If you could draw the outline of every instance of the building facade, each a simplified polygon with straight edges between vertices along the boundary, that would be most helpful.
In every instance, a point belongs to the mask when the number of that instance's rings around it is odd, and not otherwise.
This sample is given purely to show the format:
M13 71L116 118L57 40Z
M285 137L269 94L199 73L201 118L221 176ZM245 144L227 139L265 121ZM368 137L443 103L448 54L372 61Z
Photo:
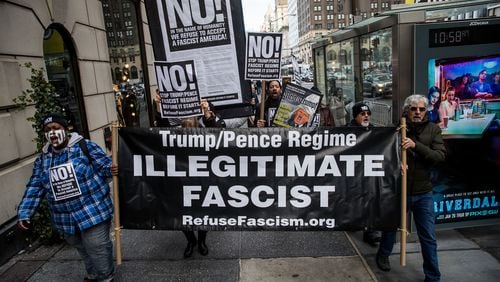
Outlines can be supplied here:
M137 17L134 3L130 0L102 0L102 5L110 58L111 71L114 83L118 84L122 82L129 82L130 84L143 83L143 72L140 53L140 46L139 35L137 27Z
M299 58L306 64L313 64L311 46L313 42L329 33L346 27L356 22L373 16L376 14L390 9L393 4L400 4L404 1L392 0L308 0L306 1L297 1L298 29L298 39Z
M105 135L112 121L116 120L115 99L113 94L106 34L101 2L97 0L77 1L56 0L50 1L32 1L10 0L0 2L0 34L3 39L0 48L0 130L3 134L0 153L0 240L0 261L10 254L9 250L14 247L12 236L16 236L16 209L25 189L25 185L31 175L33 163L36 157L36 145L33 141L35 134L31 123L25 119L34 115L35 110L32 105L21 111L12 100L30 87L28 80L31 74L25 63L30 63L36 68L42 68L50 82L55 86L62 105L71 119L74 130L105 147Z

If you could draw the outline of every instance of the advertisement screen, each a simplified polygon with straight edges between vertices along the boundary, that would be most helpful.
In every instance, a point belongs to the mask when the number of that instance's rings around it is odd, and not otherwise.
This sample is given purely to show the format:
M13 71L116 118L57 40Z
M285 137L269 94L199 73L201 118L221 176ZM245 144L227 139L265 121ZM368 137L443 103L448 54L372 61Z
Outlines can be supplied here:
M441 223L457 222L478 219L494 218L499 216L499 207L497 198L499 185L497 174L500 169L500 137L498 123L500 99L500 55L479 57L464 57L440 59L430 59L428 64L429 82L430 87L428 93L430 109L428 113L432 120L440 125L446 144L448 153L446 164L432 171L434 191L436 222ZM432 114L432 108L437 109L437 116Z
M427 114L430 121L440 125L447 152L446 161L438 167L433 167L430 172L434 197L434 210L438 227L443 228L459 226L470 226L498 222L500 215L499 209L500 181L498 174L500 166L500 47L497 41L470 40L463 44L435 44L434 40L453 40L449 38L435 37L446 30L455 31L453 41L457 40L457 30L476 28L474 33L486 31L500 22L493 20L485 21L480 27L473 20L457 22L418 24L415 29L414 62L415 73L414 88L415 93L425 94L429 101Z
M434 122L439 124L443 131L444 138L481 138L497 117L497 113L500 106L500 55L482 57L466 57L439 59L430 59L428 65L428 86L427 97L430 103L429 112L429 118Z

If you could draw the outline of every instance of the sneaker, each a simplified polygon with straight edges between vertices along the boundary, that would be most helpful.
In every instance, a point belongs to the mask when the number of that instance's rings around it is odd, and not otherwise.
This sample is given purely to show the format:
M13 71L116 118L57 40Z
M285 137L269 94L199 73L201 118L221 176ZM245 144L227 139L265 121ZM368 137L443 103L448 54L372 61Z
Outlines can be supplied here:
M386 272L391 270L390 261L389 262L389 257L385 256L382 256L377 254L376 257L376 263L379 269Z

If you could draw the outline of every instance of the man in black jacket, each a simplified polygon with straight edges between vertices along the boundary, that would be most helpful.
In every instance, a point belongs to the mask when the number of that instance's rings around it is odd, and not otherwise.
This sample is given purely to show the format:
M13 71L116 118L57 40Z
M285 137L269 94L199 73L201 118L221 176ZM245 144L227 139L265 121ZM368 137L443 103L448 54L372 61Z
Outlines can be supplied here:
M370 122L371 111L368 105L364 103L360 102L355 104L352 109L353 118L347 126L361 127L365 127L368 131L373 126ZM381 235L380 231L372 230L367 230L363 232L363 241L372 246L375 247L380 240L381 239Z
M268 96L265 102L264 115L264 119L260 121L260 107L256 108L255 121L255 127L270 127L275 113L279 105L282 93L281 84L278 80L271 80L268 85L268 90L267 92Z
M429 168L434 165L445 160L446 151L441 134L441 130L438 125L429 122L426 115L428 103L428 99L420 95L411 95L405 101L404 105L403 116L407 118L407 123L408 129L406 138L402 139L402 148L407 149L407 168L403 168L403 173L407 173L408 201L408 209L412 211L420 243L424 263L423 268L425 276L425 281L440 281L440 274L437 253L437 245L434 225L435 219L433 206L432 189L429 173ZM389 255L392 251L393 245L395 241L396 231L392 232L383 232L376 258L377 265L382 271L390 271Z

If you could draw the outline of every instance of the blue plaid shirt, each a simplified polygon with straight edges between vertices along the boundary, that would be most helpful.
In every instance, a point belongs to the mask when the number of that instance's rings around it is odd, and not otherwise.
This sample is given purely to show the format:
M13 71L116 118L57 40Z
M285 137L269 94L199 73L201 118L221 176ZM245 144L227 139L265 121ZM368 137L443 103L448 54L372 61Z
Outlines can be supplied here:
M89 140L85 140L92 160L89 160L81 149L77 141L83 138L77 134L72 132L69 145L65 148L58 152L44 151L35 161L32 175L26 187L25 192L18 209L18 220L28 220L32 217L42 198L46 196L48 201L53 223L60 232L74 234L78 230L85 230L112 217L113 209L110 193L110 188L105 179L112 176L110 168L111 164L111 158L95 143ZM50 184L49 175L50 168L72 162L82 195L63 200L55 201Z

